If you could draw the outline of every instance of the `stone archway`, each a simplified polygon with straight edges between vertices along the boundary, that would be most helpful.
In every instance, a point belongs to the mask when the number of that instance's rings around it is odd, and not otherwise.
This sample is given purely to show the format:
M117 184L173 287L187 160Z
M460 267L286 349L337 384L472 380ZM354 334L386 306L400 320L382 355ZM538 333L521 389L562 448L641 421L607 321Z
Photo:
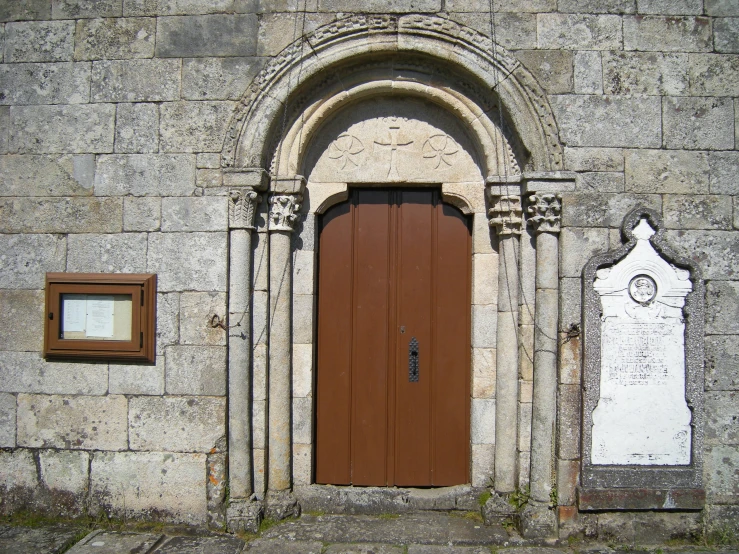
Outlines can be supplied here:
M290 45L256 77L235 114L223 148L224 183L232 189L230 319L240 322L251 309L252 230L268 243L268 407L261 433L266 431L266 503L269 514L278 518L294 511L293 487L312 483L312 342L293 342L293 329L313 329L315 215L345 198L351 183L437 185L445 199L474 217L473 346L496 358L496 400L479 403L477 421L473 416L472 481L483 486L491 476L494 456L496 491L509 492L516 487L516 425L486 427L493 410L497 421L516 422L518 394L518 260L525 255L537 258L537 266L556 260L559 204L554 193L571 184L571 177L562 173L562 151L553 117L543 93L529 73L502 49L478 33L436 16L354 16L328 25ZM237 526L256 512L246 500L254 493L253 476L258 470L250 437L257 434L247 413L251 412L252 337L243 329L229 339L229 464L231 499L229 518ZM547 344L547 337L556 337L557 269L542 272L542 288L536 284L536 317L548 331L538 338L534 364L545 377L543 426L533 439L532 470L544 476L541 495L547 501L551 484L551 425L554 415L556 344ZM519 242L523 224L521 194L533 195L532 224L547 237L535 253L523 253L528 241ZM269 212L261 229L254 221L259 191L269 191ZM401 170L402 147L416 144L414 163ZM365 151L365 143L373 145L363 171L356 157ZM410 125L402 126L379 121L383 118L404 117ZM387 168L377 169L381 150L387 155ZM492 242L489 227L498 230Z

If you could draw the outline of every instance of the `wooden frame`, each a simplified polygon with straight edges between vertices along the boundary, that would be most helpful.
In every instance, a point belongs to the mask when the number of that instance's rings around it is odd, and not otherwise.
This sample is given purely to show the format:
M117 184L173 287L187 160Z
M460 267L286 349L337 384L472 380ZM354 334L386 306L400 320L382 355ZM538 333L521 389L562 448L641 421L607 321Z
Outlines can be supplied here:
M46 289L44 339L43 356L48 359L83 359L155 362L156 294L156 274L94 274L72 273L46 273ZM81 337L65 338L64 328L63 299L64 295L72 295L85 300L89 297L119 302L124 310L116 323L118 339L112 333L103 337L87 338L85 329L79 333ZM111 310L109 326L114 329L113 313Z

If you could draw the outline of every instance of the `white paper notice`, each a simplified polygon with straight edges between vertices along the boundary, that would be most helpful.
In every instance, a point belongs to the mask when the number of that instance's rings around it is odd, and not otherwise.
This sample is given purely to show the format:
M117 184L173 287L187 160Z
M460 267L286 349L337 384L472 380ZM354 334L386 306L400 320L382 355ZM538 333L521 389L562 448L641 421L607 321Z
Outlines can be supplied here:
M94 296L90 295L87 300L86 335L90 337L112 338L114 334L114 296Z
M86 313L86 295L76 294L64 294L62 297L62 311L63 315L62 332L81 332L85 331Z

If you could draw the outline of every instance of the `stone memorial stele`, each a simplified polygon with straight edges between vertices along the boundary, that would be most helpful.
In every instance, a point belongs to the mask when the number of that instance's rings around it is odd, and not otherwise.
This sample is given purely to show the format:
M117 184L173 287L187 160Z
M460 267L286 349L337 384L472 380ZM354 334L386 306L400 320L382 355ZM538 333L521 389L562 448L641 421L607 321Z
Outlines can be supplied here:
M584 268L585 358L582 500L587 504L594 498L592 489L638 489L641 493L628 501L650 497L649 490L657 506L630 506L636 507L677 508L671 489L691 489L689 504L702 497L700 486L700 449L696 448L702 440L702 338L696 330L703 327L703 286L698 271L690 264L674 255L663 242L659 215L649 210L637 209L625 218L623 231L628 242L622 248L593 258ZM600 497L625 499L624 490L609 493Z

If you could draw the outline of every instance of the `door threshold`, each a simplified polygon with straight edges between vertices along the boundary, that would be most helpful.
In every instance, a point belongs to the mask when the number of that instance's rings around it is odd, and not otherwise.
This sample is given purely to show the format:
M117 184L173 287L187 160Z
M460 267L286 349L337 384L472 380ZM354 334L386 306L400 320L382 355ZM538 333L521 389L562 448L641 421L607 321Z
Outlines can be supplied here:
M424 488L398 487L368 487L325 485L316 484L296 487L294 491L303 511L309 513L313 512L331 514L363 514L370 515L406 513L420 511L480 511L479 497L488 489L475 487L468 484L446 487Z

